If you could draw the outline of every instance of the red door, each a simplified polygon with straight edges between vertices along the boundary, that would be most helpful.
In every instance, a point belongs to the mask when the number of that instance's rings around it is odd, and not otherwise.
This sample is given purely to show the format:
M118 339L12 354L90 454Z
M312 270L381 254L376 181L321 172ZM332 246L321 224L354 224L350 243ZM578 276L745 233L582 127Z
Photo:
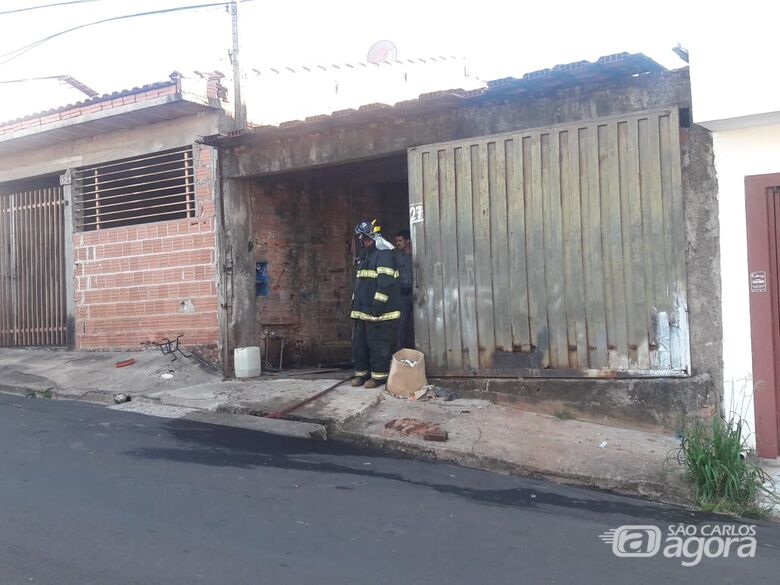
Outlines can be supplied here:
M757 450L760 456L766 458L777 458L780 454L780 354L780 174L746 176L746 200L752 355Z

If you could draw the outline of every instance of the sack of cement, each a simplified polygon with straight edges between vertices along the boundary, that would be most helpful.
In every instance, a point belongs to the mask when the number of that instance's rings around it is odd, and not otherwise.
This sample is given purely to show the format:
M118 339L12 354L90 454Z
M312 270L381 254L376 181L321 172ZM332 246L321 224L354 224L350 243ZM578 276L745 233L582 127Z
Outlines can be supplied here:
M389 376L386 388L388 392L396 396L403 397L407 397L411 396L421 388L427 384L424 356L421 352L411 349L402 349L395 353L392 359Z

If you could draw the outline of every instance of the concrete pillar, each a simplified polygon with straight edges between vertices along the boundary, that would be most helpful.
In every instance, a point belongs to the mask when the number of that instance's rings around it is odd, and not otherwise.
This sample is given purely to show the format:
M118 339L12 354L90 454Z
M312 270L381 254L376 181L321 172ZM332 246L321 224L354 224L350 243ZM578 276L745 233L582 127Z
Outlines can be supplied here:
M73 169L67 169L60 177L60 184L63 189L63 197L65 202L64 217L63 245L65 266L66 321L67 333L67 346L73 348L76 344L76 325L77 311L75 295L75 265L73 243L74 228L73 223L73 203L75 186L73 182Z
M252 216L251 201L245 181L233 179L223 179L221 186L220 225L218 229L220 245L220 303L222 308L223 332L223 351L224 373L227 378L233 375L233 349L257 344L255 308L255 270L250 244L252 237Z

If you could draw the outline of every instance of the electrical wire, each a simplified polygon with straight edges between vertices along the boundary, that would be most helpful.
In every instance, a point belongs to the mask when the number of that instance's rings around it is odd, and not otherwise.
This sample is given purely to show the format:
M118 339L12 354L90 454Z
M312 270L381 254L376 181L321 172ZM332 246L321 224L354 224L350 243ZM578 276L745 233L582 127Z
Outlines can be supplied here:
M215 7L222 6L228 6L231 2L228 0L204 4L174 7L165 9L116 16L86 23L61 31L40 39L34 42L9 52L0 55L0 65L5 64L21 56L44 43L66 34L89 27L110 22L146 16L157 15L181 11ZM240 0L241 3L250 2L255 0Z
M95 2L103 0L69 0L69 1L47 4L15 9L0 11L0 16L5 15L18 13L54 7L64 6L78 4Z
M0 80L0 84L4 84L25 83L33 81L40 81L57 79L58 80L63 78L67 76L61 75L54 75L52 76L35 77L16 79L10 79Z
M0 54L0 58L12 56L12 57L0 62L1 65L22 55L32 49L44 43L66 34L85 28L109 22L133 18L193 9L221 6L226 5L226 2L221 2L199 5L194 5L157 10L116 16L81 24L44 37L27 45L6 53Z

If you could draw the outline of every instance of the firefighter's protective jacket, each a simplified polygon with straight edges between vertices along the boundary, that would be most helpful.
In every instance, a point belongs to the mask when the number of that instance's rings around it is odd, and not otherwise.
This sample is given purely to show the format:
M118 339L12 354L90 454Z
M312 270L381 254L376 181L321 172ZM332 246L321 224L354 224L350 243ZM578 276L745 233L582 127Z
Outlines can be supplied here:
M387 321L400 318L400 299L399 274L396 265L394 250L380 250L374 245L362 251L357 267L352 304L351 318L374 322Z

